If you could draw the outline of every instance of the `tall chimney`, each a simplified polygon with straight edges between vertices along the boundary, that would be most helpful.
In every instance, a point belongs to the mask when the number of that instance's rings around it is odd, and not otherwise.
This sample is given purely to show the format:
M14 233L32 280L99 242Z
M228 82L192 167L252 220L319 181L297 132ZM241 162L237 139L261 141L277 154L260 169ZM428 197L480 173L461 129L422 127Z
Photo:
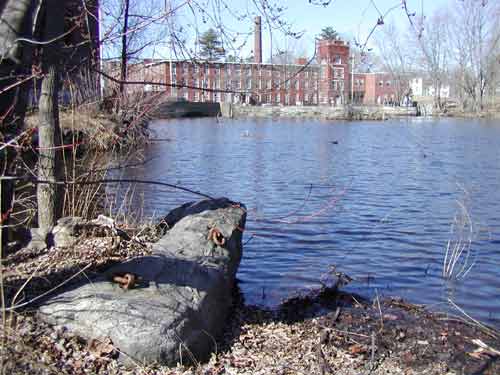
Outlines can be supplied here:
M259 16L255 17L255 22L254 43L254 63L262 64L262 39L261 22L261 18L262 17Z

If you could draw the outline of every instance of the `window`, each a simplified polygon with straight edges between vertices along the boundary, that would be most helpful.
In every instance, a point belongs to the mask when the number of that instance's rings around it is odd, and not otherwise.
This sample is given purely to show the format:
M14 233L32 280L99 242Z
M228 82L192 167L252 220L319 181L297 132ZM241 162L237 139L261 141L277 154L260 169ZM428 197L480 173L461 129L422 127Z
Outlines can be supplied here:
M172 82L175 82L176 80L176 65L177 64L173 63L171 68L171 72L172 76L171 78Z
M332 82L332 86L333 90L338 91L342 91L344 87L344 82L341 80L333 80Z
M386 85L387 87L391 86L391 81L386 81Z
M344 76L344 68L334 68L333 71L334 78L338 78L342 79Z
M342 63L342 61L340 56L338 55L337 54L334 58L334 59L333 63L337 65L343 64Z
M379 83L378 83L381 88L383 85L383 81L379 81Z

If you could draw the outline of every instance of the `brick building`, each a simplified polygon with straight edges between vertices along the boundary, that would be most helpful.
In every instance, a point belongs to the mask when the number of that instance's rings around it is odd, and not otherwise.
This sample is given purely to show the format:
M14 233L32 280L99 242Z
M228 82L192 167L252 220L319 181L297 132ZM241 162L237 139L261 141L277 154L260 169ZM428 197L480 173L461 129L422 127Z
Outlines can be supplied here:
M313 64L303 58L297 59L296 64L276 64L262 63L262 49L260 17L256 17L255 23L254 62L209 62L186 60L146 60L128 67L128 81L147 82L147 84L127 85L127 90L131 92L140 91L164 91L173 98L181 98L191 101L211 101L215 102L284 105L339 105L351 102L351 88L354 95L354 103L367 104L388 104L396 101L397 96L396 87L387 73L354 73L354 82L351 86L350 44L340 40L319 40L316 45L316 60ZM119 62L109 62L107 69L110 74L119 76Z
M408 90L406 83L397 81L389 73L354 73L353 89L354 95L354 102L358 104L373 105L390 105L399 103L402 97Z
M265 64L255 61L250 63L216 62L197 62L189 60L168 60L158 61L146 60L137 64L130 65L128 69L128 81L149 82L143 87L139 85L126 85L130 92L142 89L146 91L168 91L173 98L183 98L190 101L210 101L240 103L286 105L296 105L339 104L346 103L349 71L349 44L338 41L319 41L318 46L318 64L308 64L307 59L298 59L295 64ZM117 74L119 66L111 66L107 68ZM255 59L260 59L257 52Z

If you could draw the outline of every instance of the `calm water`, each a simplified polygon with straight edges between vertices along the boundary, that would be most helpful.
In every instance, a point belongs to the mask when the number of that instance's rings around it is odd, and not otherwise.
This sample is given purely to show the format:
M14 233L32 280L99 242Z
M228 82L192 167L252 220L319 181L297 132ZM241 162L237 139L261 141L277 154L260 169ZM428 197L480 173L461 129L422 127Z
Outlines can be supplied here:
M447 310L446 299L451 297L471 315L500 327L500 121L410 119L381 122L332 122L308 120L233 120L197 119L155 122L151 126L158 140L146 148L143 155L147 162L144 166L124 170L123 177L159 180L179 184L216 196L226 196L246 204L249 211L243 259L238 274L247 303L273 306L290 294L316 287L332 264L356 280L348 288L365 295L402 296L416 303L425 303L438 310ZM452 222L461 209L459 203L465 206L472 222L472 242L470 259L475 264L464 279L454 283L446 283L441 276L444 256ZM158 187L137 187L147 214L162 216L174 207L197 197Z

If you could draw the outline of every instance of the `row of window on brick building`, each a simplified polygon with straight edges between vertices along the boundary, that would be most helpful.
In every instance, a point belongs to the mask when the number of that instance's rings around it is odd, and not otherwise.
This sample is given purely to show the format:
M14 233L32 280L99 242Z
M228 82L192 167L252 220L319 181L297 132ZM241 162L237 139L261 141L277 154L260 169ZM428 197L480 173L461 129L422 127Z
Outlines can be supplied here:
M176 85L171 90L173 96L195 101L204 99L228 101L234 101L234 95L230 98L223 93L205 92L189 88L213 89L224 91L241 96L236 100L248 100L252 97L258 102L296 103L300 102L313 103L317 102L316 94L318 89L319 70L300 66L278 66L266 64L238 64L232 63L210 64L201 64L190 62L167 62L170 77L166 80Z
M182 64L183 68L178 70L176 63L172 63L172 71L171 82L180 85L188 85L192 82L195 87L206 88L221 88L221 82L226 80L226 88L245 89L257 88L262 89L274 89L282 86L286 89L293 89L306 88L317 89L317 72L310 70L305 70L297 73L297 69L293 70L287 70L268 68L263 68L255 66L255 68L246 67L242 69L238 67L232 67L228 64L222 64L223 68L217 67L209 68L205 65L203 70L200 70L198 64L190 64L193 68L187 68L186 64ZM310 85L311 81L315 84Z

